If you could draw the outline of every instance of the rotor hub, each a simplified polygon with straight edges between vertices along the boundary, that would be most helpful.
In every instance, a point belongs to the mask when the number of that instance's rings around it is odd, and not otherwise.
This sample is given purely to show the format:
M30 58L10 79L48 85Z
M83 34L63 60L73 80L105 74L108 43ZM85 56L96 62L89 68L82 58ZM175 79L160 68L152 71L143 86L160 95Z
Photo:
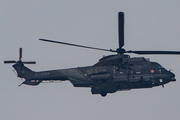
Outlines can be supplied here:
M122 54L126 52L125 49L121 48L117 48L119 49L116 49L116 51L118 54Z

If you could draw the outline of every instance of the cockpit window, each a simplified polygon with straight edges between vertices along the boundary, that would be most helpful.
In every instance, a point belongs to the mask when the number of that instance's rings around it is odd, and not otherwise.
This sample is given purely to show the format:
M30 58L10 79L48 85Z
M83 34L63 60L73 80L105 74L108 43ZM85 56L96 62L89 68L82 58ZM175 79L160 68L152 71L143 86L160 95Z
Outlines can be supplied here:
M157 68L160 69L165 68L161 66L161 65L157 63Z

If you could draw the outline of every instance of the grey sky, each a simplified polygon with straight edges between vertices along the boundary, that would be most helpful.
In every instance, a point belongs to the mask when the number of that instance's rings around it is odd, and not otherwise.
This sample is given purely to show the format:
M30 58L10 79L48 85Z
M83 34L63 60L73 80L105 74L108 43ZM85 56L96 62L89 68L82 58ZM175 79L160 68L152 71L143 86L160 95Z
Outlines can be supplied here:
M86 88L74 88L70 82L54 83L47 84L43 83L36 87L24 85L17 87L22 82L12 71L12 65L4 65L3 60L18 60L18 49L23 46L23 60L34 60L38 63L35 65L26 65L31 69L36 71L45 70L67 68L82 66L87 66L95 64L103 55L110 55L111 53L73 47L43 42L37 39L44 38L85 45L110 49L116 49L118 46L118 18L117 13L121 11L125 12L125 44L124 48L128 50L180 50L180 1L176 0L124 0L98 0L94 1L78 0L55 0L51 1L47 0L15 0L0 0L0 37L1 35L0 44L0 70L1 74L0 85L0 120L7 120L17 119L28 120L47 120L51 119L56 120L62 119L73 120L101 120L99 119L108 120L110 119L115 120L145 120L176 120L180 118L180 96L180 73L180 56L167 55L157 56L158 55L148 56L144 56L149 58L153 61L157 61L163 66L168 69L172 69L176 76L177 81L165 85L165 88L159 87L148 89L143 89L119 92L113 94L109 94L104 98L99 95L91 95L90 89ZM137 55L131 54L132 57L137 57Z

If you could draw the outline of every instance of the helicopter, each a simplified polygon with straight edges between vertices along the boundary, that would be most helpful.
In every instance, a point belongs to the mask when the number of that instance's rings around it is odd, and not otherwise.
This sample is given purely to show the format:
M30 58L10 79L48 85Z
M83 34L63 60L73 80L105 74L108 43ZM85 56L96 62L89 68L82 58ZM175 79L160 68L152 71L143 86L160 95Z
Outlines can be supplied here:
M175 74L170 71L166 69L157 62L152 62L149 58L141 57L130 57L127 53L132 53L142 55L163 54L167 54L180 55L180 51L136 51L128 50L128 51L123 48L124 44L124 12L118 12L118 28L119 42L119 46L116 50L99 48L80 45L62 42L52 40L44 39L38 39L46 42L56 43L78 47L117 53L115 54L109 55L102 58L95 64L91 66L80 67L74 68L62 69L43 71L33 71L23 64L36 64L36 61L22 61L22 48L19 49L19 61L12 60L8 61L4 61L4 63L16 63L12 67L16 70L17 76L25 80L19 86L23 84L35 86L40 84L42 82L60 81L64 81L68 80L72 83L74 87L86 87L91 88L91 94L100 94L103 98L109 93L114 93L118 91L122 91L134 89L151 88L158 86L163 86L170 82L176 81Z

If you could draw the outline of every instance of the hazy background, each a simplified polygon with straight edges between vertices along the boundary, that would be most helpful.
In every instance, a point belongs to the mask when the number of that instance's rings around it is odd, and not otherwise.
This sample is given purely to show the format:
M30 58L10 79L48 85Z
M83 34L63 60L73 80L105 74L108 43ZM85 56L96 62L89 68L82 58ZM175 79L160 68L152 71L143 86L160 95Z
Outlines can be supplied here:
M59 83L51 83L49 84L43 83L37 86L31 86L23 85L20 87L17 86L23 82L13 73L11 65L4 65L3 60L19 60L19 48L23 47L23 61L34 60L38 63L35 65L28 65L26 66L35 71L68 68L94 65L104 55L110 55L111 53L80 48L44 42L37 40L43 38L84 45L110 49L116 49L118 46L118 12L122 11L125 12L125 44L124 48L127 50L180 50L180 1L176 0L111 0L50 0L0 0L0 90L0 119L3 120L60 120L101 120L152 120L176 120L180 118L180 60L180 56L168 55L154 55L150 56L146 55L145 57L149 58L153 61L156 61L167 69L172 69L176 76L177 81L169 83L163 89L161 86L150 89L145 89L117 92L113 94L109 94L104 98L99 95L92 95L89 88L74 88L72 84L68 81ZM137 57L139 56L131 53L131 57Z

